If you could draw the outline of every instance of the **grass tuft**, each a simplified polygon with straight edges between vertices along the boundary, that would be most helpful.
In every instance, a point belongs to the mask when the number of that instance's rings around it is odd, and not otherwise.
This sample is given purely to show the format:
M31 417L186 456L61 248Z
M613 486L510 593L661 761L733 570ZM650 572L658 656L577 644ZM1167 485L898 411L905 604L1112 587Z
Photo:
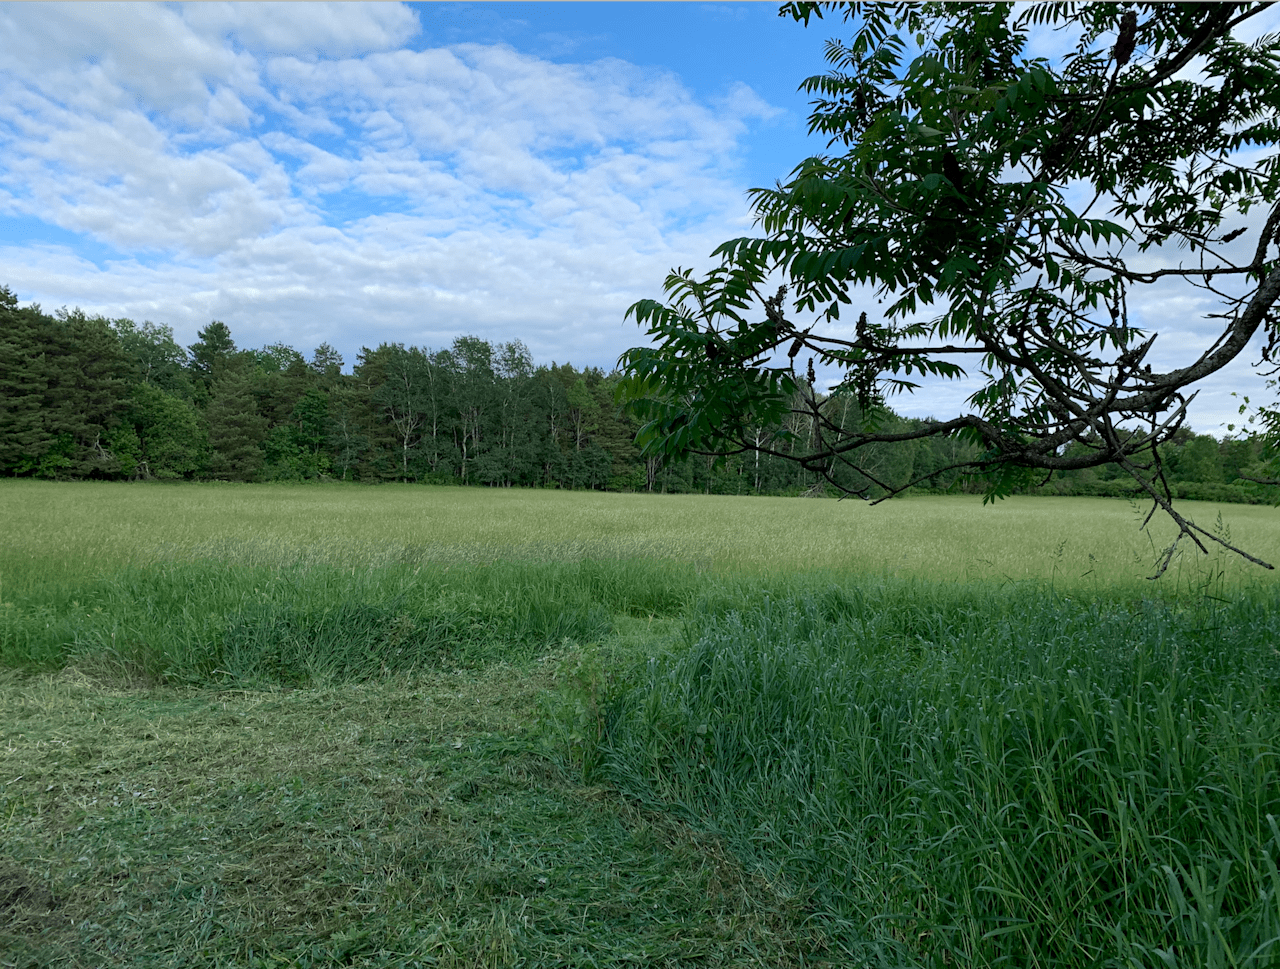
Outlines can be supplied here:
M599 774L653 804L669 804L723 836L761 871L814 898L829 929L852 958L885 965L1131 966L1152 964L1263 967L1280 961L1280 706L1280 602L1252 597L1209 610L1148 601L1071 601L1039 590L885 582L853 583L805 593L769 592L706 604L692 615L674 651L652 659L602 706Z

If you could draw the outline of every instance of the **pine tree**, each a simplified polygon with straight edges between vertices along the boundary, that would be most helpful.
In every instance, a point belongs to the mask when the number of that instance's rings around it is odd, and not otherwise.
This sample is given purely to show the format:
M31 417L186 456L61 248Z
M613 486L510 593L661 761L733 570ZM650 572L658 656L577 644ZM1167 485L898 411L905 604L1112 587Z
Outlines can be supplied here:
M102 318L88 318L78 311L49 318L36 307L18 308L16 296L6 287L0 287L0 469L9 474L34 474L45 477L119 474L121 467L107 443L127 403L128 364L114 330Z
M49 381L48 366L44 356L48 319L40 313L38 307L19 308L17 296L6 286L0 286L0 473L21 475L33 473L54 444L54 436L44 424L42 409Z
M308 366L318 379L322 389L328 392L336 383L342 372L344 361L340 353L325 341L314 351L312 359Z
M233 370L228 372L212 387L212 398L206 412L210 449L209 472L213 477L243 481L254 480L262 466L264 458L263 444L267 435L267 422L258 412L250 380L246 375Z
M229 329L225 323L215 320L198 332L198 341L189 347L191 356L190 365L193 377L206 389L211 388L214 382L220 379L228 369L237 351Z
M57 392L49 394L47 406L62 411L62 432L71 434L74 446L70 471L77 476L115 476L121 472L121 464L108 446L109 436L118 427L129 402L129 380L131 369L116 332L103 317L88 317L76 310L62 315L60 321L67 352L58 359L61 364Z

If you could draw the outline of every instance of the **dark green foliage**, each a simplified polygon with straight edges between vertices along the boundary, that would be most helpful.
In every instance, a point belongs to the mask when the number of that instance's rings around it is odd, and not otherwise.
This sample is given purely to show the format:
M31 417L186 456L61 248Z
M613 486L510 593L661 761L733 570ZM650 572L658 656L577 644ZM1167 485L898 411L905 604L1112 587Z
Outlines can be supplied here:
M321 381L324 389L331 389L337 382L341 374L344 361L336 349L326 342L321 344L314 352L309 367Z
M36 307L19 308L15 296L6 288L0 290L0 468L11 474L33 474L45 477L115 476L121 473L122 464L109 447L127 401L130 366L115 332L106 320L86 317L78 311L49 318Z
M198 413L191 402L149 383L139 383L132 387L130 400L124 416L125 425L133 435L136 446L133 452L134 467L130 477L169 479L188 478L204 464L206 433L201 424Z
M328 470L328 459L326 453L326 444L329 421L328 396L322 391L313 387L297 400L291 415L290 432L293 444L302 463L303 477L315 477Z
M45 326L45 319L36 308L19 308L17 297L6 286L0 289L0 465L10 474L30 474L52 447L55 439L43 420L42 407L50 379L48 363L42 351L49 338Z
M334 475L344 481L358 476L358 468L371 445L367 432L368 423L362 419L367 410L358 386L353 382L336 384L328 402L329 419L327 439L329 443L330 466Z
M814 99L809 129L828 138L827 154L804 159L775 187L750 190L761 236L728 240L714 251L720 264L702 275L678 267L666 278L664 300L641 300L627 310L651 341L624 354L622 393L639 420L645 453L654 457L723 456L761 451L864 498L901 491L936 475L879 478L853 456L883 445L928 438L964 441L958 465L994 499L1028 488L1037 476L1117 465L1197 543L1215 540L1173 509L1158 448L1173 440L1187 418L1187 388L1236 360L1256 334L1267 342L1263 357L1279 351L1280 264L1272 256L1280 230L1280 52L1273 35L1245 44L1232 31L1250 29L1268 4L842 4L787 2L781 12L807 24L829 11L846 22L849 37L827 42L828 71L800 84ZM1150 350L1159 335L1134 328L1127 313L1129 292L1156 282L1211 290L1222 335L1168 372L1153 372ZM892 396L966 376L981 384L955 413L908 428L842 419L845 394L869 414ZM1211 484L1227 483L1213 444L1192 443L1184 474ZM1241 235L1227 223L1254 208L1256 242L1238 262L1217 247ZM842 380L826 399L815 391L815 360L839 372ZM1032 40L1035 30L1052 30L1065 56L1039 57ZM1216 275L1241 284L1234 289L1209 285ZM1166 242L1196 254L1183 260ZM1143 253L1142 269L1125 262Z
M190 371L195 378L207 391L233 364L237 351L229 329L226 324L220 321L214 321L198 332L198 341L190 347Z
M1250 413L1250 399L1245 395L1238 411L1242 415L1246 415L1245 426L1252 430L1247 442L1255 446L1247 450L1233 448L1229 458L1224 459L1228 468L1239 476L1255 484L1264 486L1274 494L1276 486L1280 485L1280 402L1256 407ZM1267 385L1269 391L1274 392L1280 387L1280 381L1273 377ZM1230 432L1237 429L1235 425L1227 425ZM1268 353L1268 358L1274 361L1274 356Z
M107 447L107 436L119 423L128 402L129 365L116 332L105 319L87 317L78 311L60 316L59 321L67 352L60 356L56 384L51 382L46 398L46 417L57 434L69 435L75 445L67 471L75 477L113 476L120 471L119 461Z
M148 385L156 386L180 397L190 398L194 391L187 368L187 353L176 343L171 327L144 321L141 325L124 318L111 321L112 326L118 334L123 352L132 365L135 376Z
M300 366L306 368L305 358L297 350L283 343L277 343L268 345L259 349L250 351L251 358L257 367L267 373L283 373Z
M210 450L209 471L214 476L231 480L250 481L257 476L264 459L263 444L269 427L266 419L259 414L249 378L235 371L228 371L213 385L212 396L206 412Z
M409 456L417 457L419 444L431 429L429 422L434 415L433 379L436 375L435 363L423 351L398 344L384 345L375 351L362 353L355 377L372 390L369 401L374 414L390 426L392 446L396 449L401 479L410 479Z
M982 485L963 471L982 448L959 434L941 437L918 433L932 421L902 418L887 407L862 403L852 390L822 396L803 380L785 403L776 424L762 419L744 430L755 447L719 460L643 456L635 442L638 421L615 401L620 375L564 364L537 366L521 342L492 344L467 335L441 351L386 343L362 351L352 375L341 373L342 357L325 343L308 362L284 343L247 351L238 350L227 324L210 323L188 357L166 325L88 318L78 312L49 317L4 290L0 323L0 474L87 477L299 481L329 478L370 482L397 480L504 487L518 486L723 494L823 494L826 481L879 498L910 483L916 491L974 490ZM1260 437L1223 441L1181 430L1159 449L1174 496L1253 502L1270 501L1275 488L1243 480L1261 473L1265 447ZM1106 465L1012 483L1022 493L1134 496L1123 469ZM838 459L798 461L817 441L815 423L803 410L810 396L841 431L857 428L899 436L901 441L872 443ZM1073 444L1064 452L1069 458L1087 445Z

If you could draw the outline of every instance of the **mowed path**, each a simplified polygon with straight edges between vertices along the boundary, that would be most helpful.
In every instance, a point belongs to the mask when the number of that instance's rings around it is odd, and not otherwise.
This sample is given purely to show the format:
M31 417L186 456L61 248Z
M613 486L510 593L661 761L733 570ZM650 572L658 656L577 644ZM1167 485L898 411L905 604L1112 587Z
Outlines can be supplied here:
M575 660L561 656L527 668L498 668L320 690L256 691L128 690L93 681L74 671L32 679L6 678L0 688L0 962L7 966L635 966L785 966L823 955L819 936L800 929L800 901L743 871L714 840L578 782L535 726L542 695Z

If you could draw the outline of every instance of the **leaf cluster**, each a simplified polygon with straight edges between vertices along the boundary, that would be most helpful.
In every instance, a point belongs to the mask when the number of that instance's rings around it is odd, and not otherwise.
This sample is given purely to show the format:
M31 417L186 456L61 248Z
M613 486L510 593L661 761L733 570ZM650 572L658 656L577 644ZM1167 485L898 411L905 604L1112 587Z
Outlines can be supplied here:
M642 440L650 453L730 453L751 448L750 427L778 418L798 386L811 388L801 408L814 423L814 449L796 458L808 468L833 467L854 450L890 439L872 426L836 426L816 391L815 362L840 373L830 396L853 393L865 410L892 394L920 392L928 380L977 380L967 411L911 432L925 436L959 435L981 446L965 469L986 482L988 498L1005 496L1031 476L1120 462L1197 543L1198 530L1174 511L1159 467L1158 446L1185 425L1190 386L1232 362L1259 330L1276 344L1280 262L1272 254L1280 222L1280 168L1273 148L1280 139L1280 52L1274 36L1246 44L1235 33L1267 4L1034 4L787 3L780 12L804 23L838 13L854 34L825 45L830 70L800 85L813 97L810 131L827 136L829 154L804 159L783 183L750 191L761 235L729 240L713 251L721 264L703 276L677 269L665 281L666 301L642 300L628 310L654 344L624 353L622 397L643 421ZM1130 320L1130 292L1160 282L1203 289L1221 306L1222 336L1185 366L1159 374L1149 364L1156 337ZM1032 32L1050 30L1062 38L1060 57L1031 56ZM1226 246L1247 230L1257 237L1245 259ZM1224 230L1257 208L1265 214L1242 229Z

